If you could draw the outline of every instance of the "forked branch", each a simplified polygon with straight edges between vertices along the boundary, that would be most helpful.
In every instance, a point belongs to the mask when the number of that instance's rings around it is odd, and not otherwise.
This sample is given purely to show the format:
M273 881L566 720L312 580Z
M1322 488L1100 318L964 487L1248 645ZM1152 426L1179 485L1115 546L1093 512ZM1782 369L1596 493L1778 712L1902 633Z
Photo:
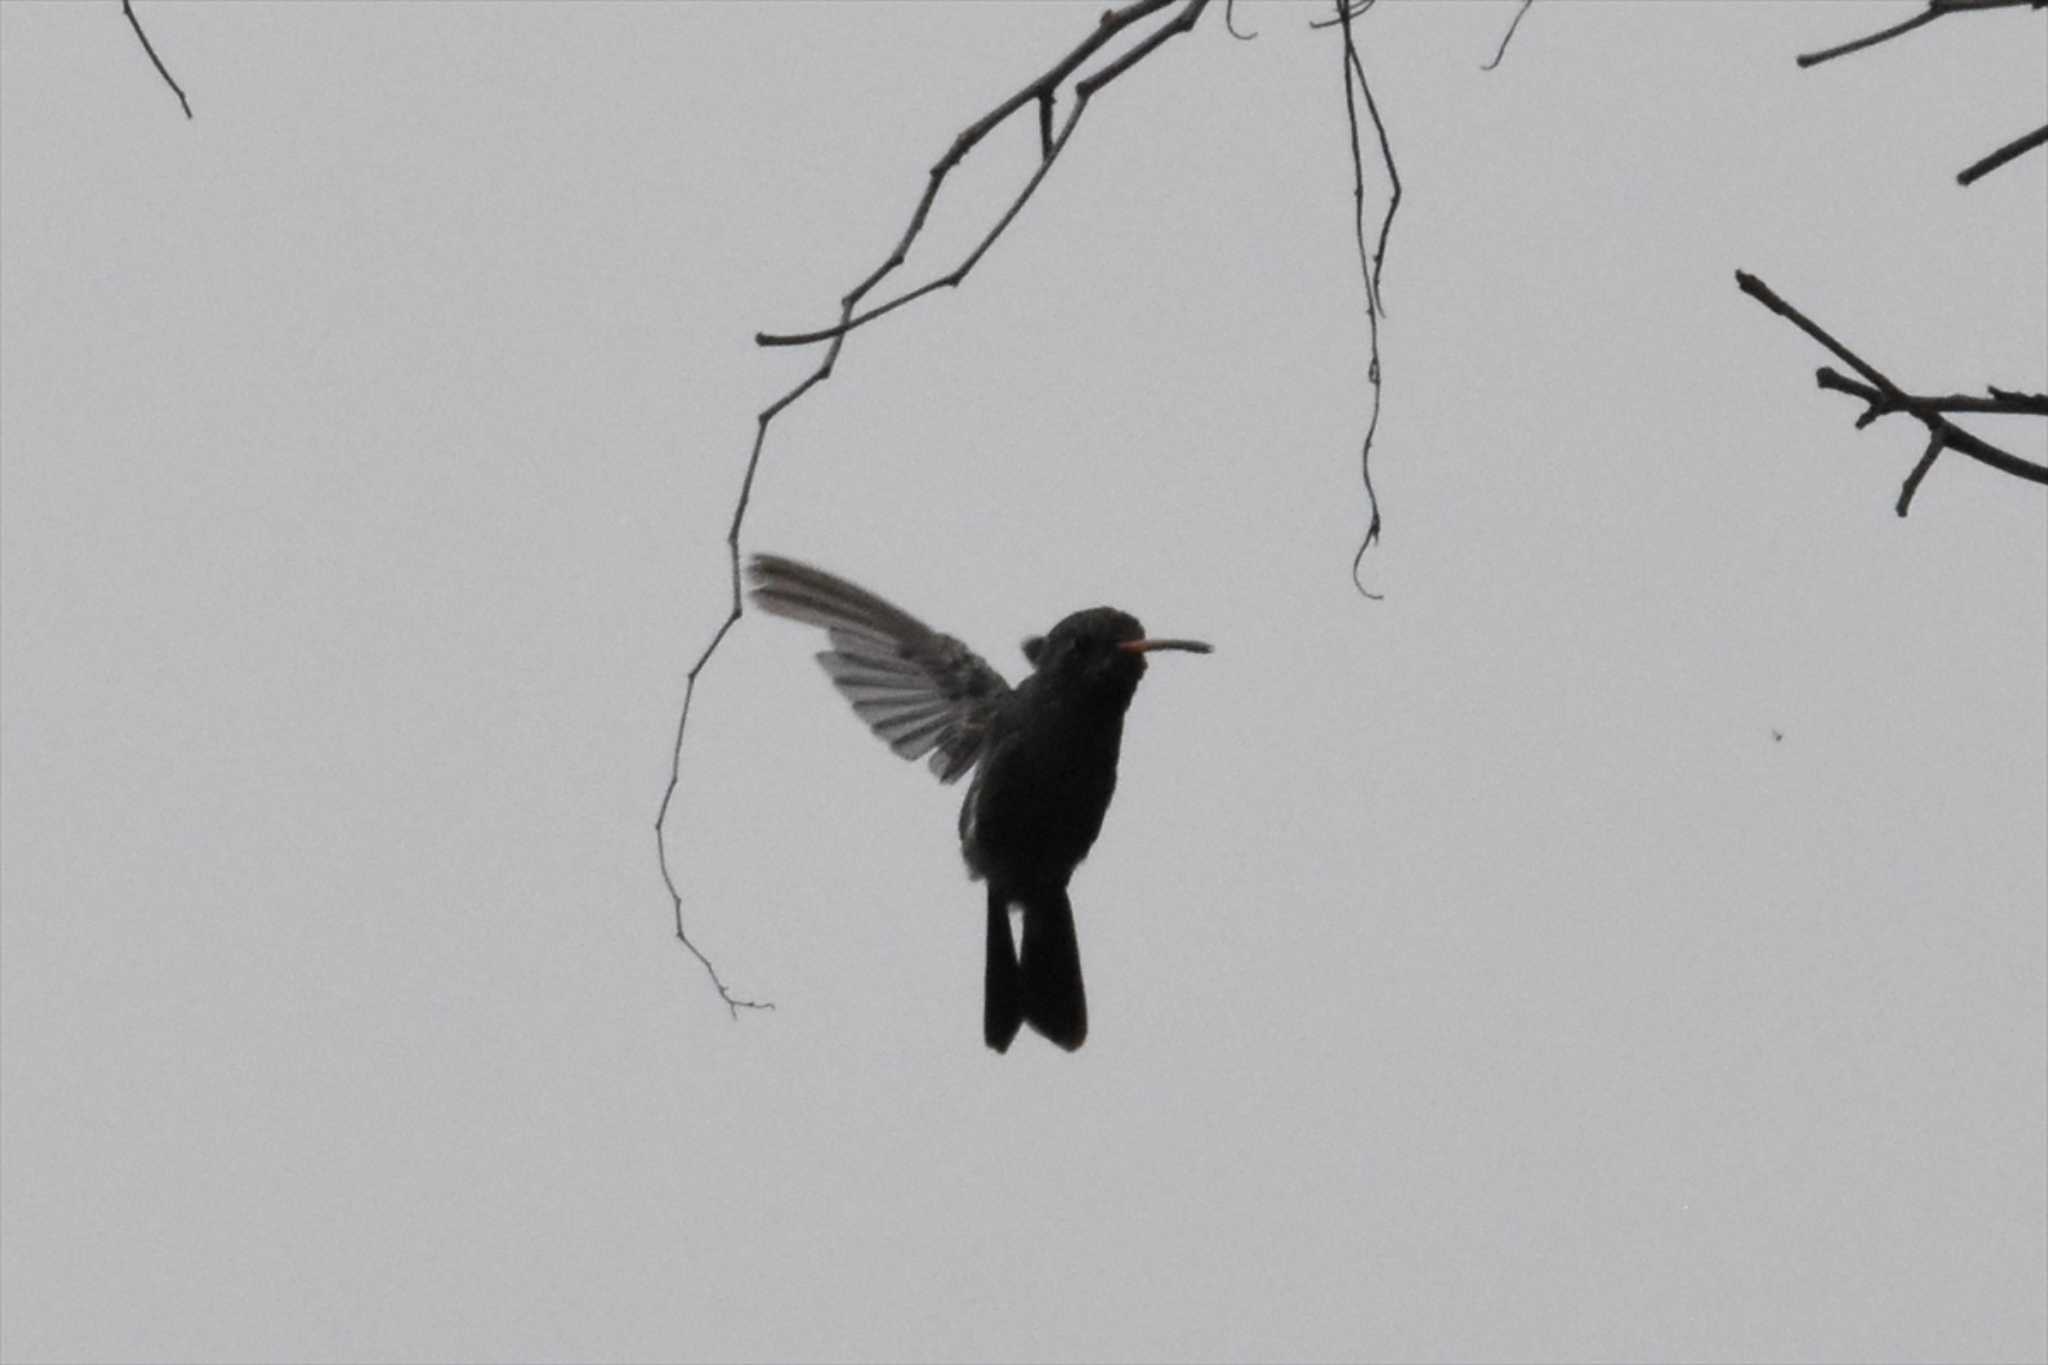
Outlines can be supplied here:
M1860 430L1888 413L1906 413L1921 423L1928 432L1928 445L1904 482L1896 506L1897 515L1905 517L1924 477L1944 450L1953 450L2017 478L2048 485L2048 466L2026 460L1955 425L1946 415L1954 412L2048 416L2048 394L2027 394L1989 387L1987 398L1967 395L1923 396L1908 393L1779 296L1758 278L1738 269L1736 279L1740 289L1800 329L1856 372L1857 380L1826 366L1817 371L1816 381L1820 388L1846 393L1861 399L1867 406L1855 423Z
M2048 124L2009 142L1958 173L1957 179L1959 184L1967 186L2026 152L2048 143Z
M1808 68L1865 50L1902 36L1939 19L1955 15L2021 7L2048 8L2048 0L1926 0L1925 9L1908 19L1870 34L1821 51L1799 55L1796 60L1798 66Z

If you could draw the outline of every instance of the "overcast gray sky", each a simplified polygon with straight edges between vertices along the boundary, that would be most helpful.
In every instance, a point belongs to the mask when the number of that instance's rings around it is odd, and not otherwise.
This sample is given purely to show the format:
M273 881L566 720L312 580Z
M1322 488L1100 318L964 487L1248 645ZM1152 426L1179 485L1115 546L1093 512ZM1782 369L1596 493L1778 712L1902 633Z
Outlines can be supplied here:
M1958 189L1956 170L2042 119L2048 62L2039 15L1964 17L1806 73L1791 58L1907 16L1910 5L1550 3L1533 9L1500 71L1482 74L1513 4L1382 5L1358 27L1407 188L1387 262L1378 605L1351 590L1365 345L1336 42L1298 5L1241 4L1236 44L1216 13L1100 96L1041 193L968 284L869 329L771 436L746 540L847 574L1022 673L1019 639L1102 601L1218 649L1156 662L1130 714L1118 802L1074 887L1094 1030L1075 1057L1028 1035L1004 1058L979 1042L981 908L951 833L958 796L865 734L812 663L813 631L747 619L700 686L671 840L694 931L737 990L778 1006L733 1022L673 938L651 833L684 672L725 609L724 530L757 411L815 362L749 338L819 324L885 250L952 133L1076 42L1099 6L140 5L199 117L183 120L112 5L0 5L4 920L0 922L0 1352L8 1359L2042 1359L2048 1340L2048 503L2038 489L1949 457L1903 523L1891 511L1919 429L1812 388L1819 349L1734 289L1746 267L1907 384L2039 388L2048 347L2048 155ZM946 195L918 279L982 224L1036 145L1024 123L995 138ZM2040 425L1984 429L2039 459Z

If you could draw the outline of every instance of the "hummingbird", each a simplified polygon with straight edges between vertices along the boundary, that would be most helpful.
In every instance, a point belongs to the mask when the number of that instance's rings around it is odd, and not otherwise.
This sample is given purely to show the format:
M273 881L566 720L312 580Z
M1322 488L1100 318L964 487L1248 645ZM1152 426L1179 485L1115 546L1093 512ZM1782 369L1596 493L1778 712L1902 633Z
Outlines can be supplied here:
M937 632L883 598L823 570L779 555L757 554L750 559L751 598L765 611L825 628L830 647L814 656L863 722L901 758L925 761L943 784L973 772L957 823L969 880L985 880L987 914L983 1033L987 1047L1005 1053L1024 1023L1068 1052L1081 1047L1087 1035L1086 1001L1068 882L1097 837L1115 788L1123 719L1152 652L1175 650L1209 654L1212 646L1196 640L1147 637L1136 617L1108 606L1076 611L1022 645L1032 672L1015 687L957 638ZM1011 907L1022 912L1021 954L1012 933Z

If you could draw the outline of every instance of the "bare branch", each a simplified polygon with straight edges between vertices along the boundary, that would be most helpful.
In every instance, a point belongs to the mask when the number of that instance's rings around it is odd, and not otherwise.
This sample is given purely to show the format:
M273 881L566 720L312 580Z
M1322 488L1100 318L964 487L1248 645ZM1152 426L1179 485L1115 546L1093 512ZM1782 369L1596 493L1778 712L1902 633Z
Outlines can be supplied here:
M1943 12L1930 4L1927 9L1907 20L1876 33L1815 53L1802 54L1796 57L1796 64L1802 68L1808 68L1874 46L1912 31L1941 17Z
M193 119L193 112L185 93L172 76L156 52L132 7L132 0L122 0L122 10L138 39L161 77L177 97L188 120Z
M1958 183L1967 186L2010 161L2029 151L2048 143L2048 124L2012 141L1964 169L1957 177Z
M762 346L807 345L827 341L879 318L927 294L961 283L1034 193L1085 112L1091 96L1172 37L1190 30L1209 0L1138 0L1122 9L1103 12L1095 30L1059 62L961 132L929 174L927 186L901 239L882 265L855 291L859 295L903 263L922 229L947 175L996 127L1028 102L1048 100L1057 87L1114 37L1133 24L1179 2L1180 12L1120 57L1074 84L1071 107L1056 137L1042 148L1041 164L991 230L955 269L865 312L845 316L834 326L796 334L758 333L755 341Z
M1906 396L1896 399L1825 366L1816 372L1818 387L1859 396L1870 408L1858 421L1859 428L1887 414L1922 408L1943 412L1973 412L1990 414L2048 416L2048 394L2029 394L1987 386L1988 397L1960 394L1940 396Z
M1520 23L1531 7L1535 0L1521 0L1521 4L1504 35L1492 60L1480 66L1482 71L1491 71L1498 68L1513 37Z
M1989 400L1957 395L1941 398L1918 397L1908 393L1771 290L1768 285L1746 271L1736 271L1738 288L1792 323L1868 381L1863 385L1825 366L1817 372L1816 381L1820 388L1848 393L1866 401L1866 412L1857 420L1859 430L1887 413L1906 413L1922 423L1929 433L1930 445L1905 482L1896 509L1904 517L1923 478L1943 450L1953 450L2017 478L2048 485L2048 466L2025 460L1951 423L1944 414L1947 410L2048 415L2048 395L2026 395L1993 389Z
M1173 36L1189 31L1210 0L1136 0L1122 9L1103 12L1094 30L1051 68L960 133L932 171L905 230L890 254L842 299L838 324L801 337L756 337L762 346L829 342L818 367L761 412L726 537L730 591L729 609L686 674L685 691L677 719L669 778L654 823L660 872L673 904L676 936L700 962L734 1019L741 1009L773 1009L773 1004L735 997L685 930L682 898L668 857L666 823L679 783L687 723L699 678L742 613L740 536L771 423L786 409L830 376L849 333L856 327L940 287L958 284L1022 209L1070 137L1091 97ZM906 259L949 172L995 127L1029 103L1038 107L1042 153L1040 165L991 230L951 276L933 281L863 315L856 313L863 299ZM1177 2L1181 8L1175 16L1121 56L1075 83L1069 113L1055 137L1050 130L1056 89L1123 29Z
M1256 31L1246 32L1238 32L1234 22L1234 6L1237 0L1226 0L1225 7L1224 22L1226 30L1232 38L1242 41L1251 41L1259 35Z

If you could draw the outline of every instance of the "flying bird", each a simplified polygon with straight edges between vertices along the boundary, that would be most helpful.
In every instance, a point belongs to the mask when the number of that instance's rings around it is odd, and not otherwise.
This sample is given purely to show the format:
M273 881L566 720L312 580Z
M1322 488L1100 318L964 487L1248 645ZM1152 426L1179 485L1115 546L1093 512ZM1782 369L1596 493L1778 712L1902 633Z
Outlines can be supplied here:
M1068 882L1097 838L1115 786L1124 715L1152 651L1211 652L1211 645L1192 640L1147 638L1137 618L1107 606L1075 612L1022 646L1033 672L1015 687L959 640L934 630L879 596L811 565L763 553L750 559L751 597L769 612L825 628L830 647L815 656L862 720L905 760L924 760L943 783L973 773L959 816L959 836L970 879L986 881L987 924L983 1032L988 1047L1004 1053L1024 1023L1069 1052L1086 1041L1087 1009ZM1011 907L1022 911L1021 954L1011 933Z

